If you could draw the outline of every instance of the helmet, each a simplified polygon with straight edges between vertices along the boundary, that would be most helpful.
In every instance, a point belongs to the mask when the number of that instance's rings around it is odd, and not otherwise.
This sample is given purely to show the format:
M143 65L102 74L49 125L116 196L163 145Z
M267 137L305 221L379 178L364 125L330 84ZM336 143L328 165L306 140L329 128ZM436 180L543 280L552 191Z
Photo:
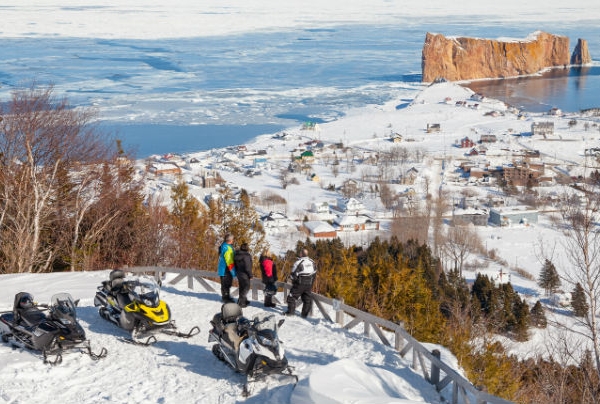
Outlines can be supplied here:
M32 295L27 293L22 296L19 301L19 307L22 308L30 308L34 306L33 298Z

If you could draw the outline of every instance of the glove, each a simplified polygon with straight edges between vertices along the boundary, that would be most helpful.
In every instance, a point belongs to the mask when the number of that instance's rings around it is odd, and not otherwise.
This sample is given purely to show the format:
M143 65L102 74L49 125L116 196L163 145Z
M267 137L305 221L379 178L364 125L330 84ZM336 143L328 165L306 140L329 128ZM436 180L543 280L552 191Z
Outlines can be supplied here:
M228 265L227 268L230 272L233 268L234 266L234 265L233 263L232 263Z

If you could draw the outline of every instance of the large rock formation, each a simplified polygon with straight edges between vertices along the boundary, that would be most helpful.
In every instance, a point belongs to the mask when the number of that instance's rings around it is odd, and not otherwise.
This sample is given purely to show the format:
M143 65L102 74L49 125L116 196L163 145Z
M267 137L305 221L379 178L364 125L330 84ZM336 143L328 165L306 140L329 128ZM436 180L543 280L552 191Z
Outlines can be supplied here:
M441 78L452 81L486 78L498 78L511 77L536 73L548 67L568 66L570 62L569 45L568 37L554 35L539 31L522 40L503 41L462 37L447 38L439 34L427 33L422 53L422 82L432 82Z
M573 53L571 57L571 65L582 65L591 63L592 61L589 51L587 41L583 39L578 39L578 42L574 49Z

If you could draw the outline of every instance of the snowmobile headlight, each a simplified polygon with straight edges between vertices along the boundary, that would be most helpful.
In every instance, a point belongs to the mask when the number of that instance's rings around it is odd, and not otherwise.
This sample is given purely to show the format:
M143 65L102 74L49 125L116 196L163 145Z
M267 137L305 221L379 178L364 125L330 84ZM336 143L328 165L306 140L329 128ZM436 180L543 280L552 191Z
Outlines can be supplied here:
M265 336L259 334L258 336L257 334L258 340L262 345L271 347L276 346L276 342L273 340Z

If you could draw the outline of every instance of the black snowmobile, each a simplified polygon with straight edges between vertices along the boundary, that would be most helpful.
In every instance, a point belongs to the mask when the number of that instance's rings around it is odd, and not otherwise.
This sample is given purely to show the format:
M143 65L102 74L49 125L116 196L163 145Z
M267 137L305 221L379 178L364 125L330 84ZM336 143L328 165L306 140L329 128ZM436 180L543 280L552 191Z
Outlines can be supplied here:
M13 311L0 313L0 333L3 341L17 347L22 347L42 352L45 363L57 364L62 362L62 352L76 350L87 354L95 360L106 356L106 349L102 348L100 354L93 353L88 340L86 340L85 331L77 321L76 314L76 306L78 302L73 300L70 294L66 293L54 294L49 305L35 303L32 295L26 292L20 292L15 297ZM48 359L53 356L53 360Z
M247 381L244 387L244 395L250 395L250 386L260 380L266 380L266 376L275 376L270 378L285 382L285 378L293 378L293 383L297 383L297 376L293 374L293 370L289 365L277 332L285 320L281 319L277 322L275 314L262 313L251 320L244 317L240 306L235 303L224 303L220 313L215 314L211 322L212 328L209 332L208 342L218 342L212 346L212 353L219 359L225 362L237 372L247 375Z
M149 345L157 341L155 334L160 333L186 338L192 337L200 332L199 327L194 327L187 333L178 332L175 323L171 318L170 309L166 302L159 298L159 286L154 278L146 276L136 276L126 277L123 270L112 270L109 276L109 280L105 281L98 287L94 300L94 305L99 307L99 314L105 319L112 322L127 331L131 332L131 338L126 341L144 345Z

